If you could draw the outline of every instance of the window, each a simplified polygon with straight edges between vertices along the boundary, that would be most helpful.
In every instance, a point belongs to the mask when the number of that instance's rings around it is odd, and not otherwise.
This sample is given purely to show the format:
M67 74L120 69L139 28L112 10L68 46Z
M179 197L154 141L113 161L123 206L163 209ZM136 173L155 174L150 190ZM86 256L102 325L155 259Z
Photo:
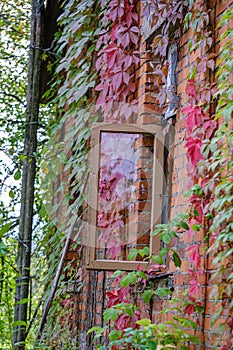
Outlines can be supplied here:
M177 49L177 45L174 43L169 46L168 53L168 64L169 64L166 88L167 90L167 97L168 107L165 114L165 119L168 119L175 116L178 102L178 98L176 94L177 80L177 56L178 54Z
M137 257L135 261L129 261L128 256L131 249L142 249L146 246L150 246L150 252L156 254L160 248L160 242L158 238L151 235L154 226L161 221L163 180L163 138L162 127L158 125L108 124L100 123L93 126L91 148L91 164L90 187L88 242L89 246L89 260L87 264L87 268L106 270L113 270L117 269L130 270L135 269L139 264L142 269L148 268L148 263Z

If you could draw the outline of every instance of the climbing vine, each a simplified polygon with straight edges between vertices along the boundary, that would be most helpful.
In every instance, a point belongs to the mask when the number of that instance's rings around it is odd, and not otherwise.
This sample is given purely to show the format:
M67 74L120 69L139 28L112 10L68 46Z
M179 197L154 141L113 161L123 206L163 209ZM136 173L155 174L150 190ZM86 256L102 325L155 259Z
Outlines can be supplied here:
M88 158L90 131L91 123L98 118L93 111L93 104L95 97L93 91L97 77L94 65L96 44L99 23L96 19L100 11L99 2L90 0L76 1L70 0L65 3L61 16L58 20L60 31L57 35L56 46L57 63L56 70L50 90L46 93L46 97L51 100L51 120L48 131L51 138L44 148L43 154L41 183L44 199L44 213L49 223L49 229L41 244L46 247L44 252L48 257L48 264L49 268L45 275L43 283L47 288L44 297L45 303L48 299L54 277L60 261L65 239L69 234L70 227L75 227L75 239L68 249L75 252L77 261L81 251L81 235L80 231L85 223L81 218L85 210L84 206L87 200ZM44 346L55 347L63 347L67 349L76 347L77 338L75 333L77 300L77 294L81 287L80 278L77 264L74 269L72 260L65 265L60 273L59 280L54 297L53 303L49 309L48 316L42 334L38 336L37 345L39 349ZM51 200L51 191L58 200L55 206ZM83 210L79 211L83 204Z
M156 83L161 85L157 97L160 104L164 105L167 96L166 75L166 57L168 44L173 40L179 40L181 33L181 28L176 29L172 38L170 32L171 26L180 23L184 23L184 30L193 29L194 34L189 43L189 56L196 55L186 88L186 93L189 99L189 103L182 108L182 112L185 116L188 136L186 141L189 175L191 185L188 193L190 206L190 212L177 222L177 218L167 225L158 225L155 231L166 244L171 242L172 237L178 237L181 229L188 231L190 238L195 239L196 234L204 230L207 253L201 251L201 244L194 243L187 248L191 266L189 272L191 277L187 301L184 305L183 314L194 316L197 311L197 319L193 325L190 319L176 317L179 327L188 326L197 329L195 324L203 327L198 318L198 314L203 313L204 301L200 302L200 298L203 292L199 281L202 275L206 273L207 266L202 263L209 258L209 254L215 254L213 264L219 264L210 280L217 279L218 283L211 293L215 296L216 304L220 299L223 303L213 322L219 317L225 308L231 311L232 305L232 252L232 197L229 193L232 188L232 136L231 119L232 115L231 92L232 87L230 70L231 60L227 58L232 49L231 42L232 30L228 28L221 38L222 48L216 65L212 31L210 25L211 9L208 9L203 1L176 1L169 5L162 1L143 1L145 14L151 15L153 25L161 24L163 35L159 34L153 40L155 54L160 56L159 63L155 68L159 78ZM140 310L133 304L126 302L127 288L137 285L142 280L146 281L148 276L139 271L123 275L121 270L112 276L121 276L119 289L109 295L109 307L104 314L105 323L113 319L113 329L109 335L110 341L109 348L125 348L129 346L154 349L158 346L174 345L185 350L184 341L190 341L195 343L196 339L185 338L182 330L178 337L170 332L167 339L165 322L161 327L154 325L147 319L138 321ZM217 328L225 333L225 343L221 349L231 348L232 320L230 311L227 325L223 323ZM227 9L222 16L217 28L225 27L232 16L232 9ZM151 259L161 264L156 265L157 270L162 269L163 254L167 254L170 249L166 247L159 255ZM156 291L145 289L142 295L144 302L148 301ZM173 253L173 259L176 266L180 267L181 262L178 255ZM96 330L98 338L106 329L95 327L90 331ZM137 329L136 324L144 326L143 330ZM157 291L165 294L170 290ZM216 72L217 80L208 77L213 77Z
M136 88L135 79L135 71L139 60L137 46L139 37L138 18L138 14L133 0L125 1L110 1L105 14L102 20L103 26L99 33L99 37L97 42L98 56L96 63L96 67L100 72L100 82L95 89L100 92L96 104L102 106L104 120L115 122L119 119L123 122L126 117L129 118L132 113L130 109L126 114L125 103L129 103L128 97L133 94ZM137 101L132 99L131 103L133 104ZM120 104L124 104L122 108Z
M157 100L165 110L169 103L169 91L167 81L168 65L167 54L169 43L176 42L178 46L183 33L191 29L194 34L188 45L190 57L196 55L186 87L188 102L183 106L181 111L185 117L187 133L186 145L190 182L189 199L190 209L188 213L174 218L167 224L158 225L154 232L165 245L157 256L150 256L152 263L150 270L146 273L139 270L128 273L117 271L112 276L118 279L119 287L107 293L108 307L104 312L104 320L109 326L102 328L94 327L90 330L96 332L95 340L104 334L109 340L109 347L113 349L123 349L130 347L144 349L155 349L170 345L179 349L187 349L186 342L199 343L196 334L198 327L203 328L204 293L200 280L207 268L203 261L214 254L213 264L218 266L211 279L218 281L213 291L216 302L222 300L222 308L218 310L217 318L225 308L232 309L232 281L233 277L231 269L232 241L232 197L229 193L232 189L232 136L231 118L233 109L231 100L232 94L231 73L232 31L229 27L221 37L222 47L219 57L216 57L210 24L211 11L203 1L172 1L172 4L162 0L142 2L144 9L143 16L149 18L150 25L162 29L153 38L152 48L154 56L160 58L153 64L156 74L155 85L158 89ZM136 86L135 72L139 61L138 39L140 34L138 12L134 1L113 0L106 3L97 1L84 1L78 2L71 0L65 4L63 13L60 18L62 33L57 42L58 52L62 57L56 71L58 77L54 86L58 91L54 101L56 118L51 131L51 140L44 152L58 159L61 171L65 171L68 176L57 191L57 195L65 190L66 207L64 225L54 230L60 223L56 214L59 207L53 207L51 212L53 231L49 241L58 247L57 257L60 247L57 243L58 238L62 243L63 235L75 216L80 216L80 209L85 207L86 196L85 185L88 169L89 140L91 123L96 120L102 120L110 122L128 122L131 113L121 109L121 103L138 104L134 94ZM163 297L173 295L169 287L154 290L150 282L150 276L165 271L164 256L170 255L177 269L181 267L182 261L177 251L169 246L173 239L181 236L183 231L188 233L193 243L187 247L191 267L189 271L191 276L190 285L183 302L179 296L172 299L170 305L164 312L176 311L176 316L170 321L157 325L142 316L142 310L136 305L139 300L149 304L153 296ZM51 310L51 320L46 331L54 342L59 333L56 329L52 330L57 316L62 308L61 328L68 313L72 320L72 301L64 298L61 285L56 295L57 302ZM70 125L65 138L55 142L59 155L51 153L51 146L65 125ZM233 16L232 9L227 9L223 14L218 26L226 26ZM195 236L201 232L205 233L206 251L202 251L200 244L195 243ZM143 258L148 258L148 252L146 248L131 252L128 259L134 259L138 254ZM229 330L222 325L220 330L230 337L222 347L222 350L228 349L231 343ZM55 267L51 257L48 281L54 273ZM97 98L97 105L103 113L102 118L92 106ZM129 300L129 293L136 290L136 300ZM45 172L56 172L46 163L44 167ZM232 331L233 322L229 312L228 325ZM186 333L185 328L192 328L195 335ZM80 241L75 249L81 252ZM64 346L64 340L60 338L60 345ZM100 349L105 349L104 345L97 344ZM59 117L59 110L65 110Z

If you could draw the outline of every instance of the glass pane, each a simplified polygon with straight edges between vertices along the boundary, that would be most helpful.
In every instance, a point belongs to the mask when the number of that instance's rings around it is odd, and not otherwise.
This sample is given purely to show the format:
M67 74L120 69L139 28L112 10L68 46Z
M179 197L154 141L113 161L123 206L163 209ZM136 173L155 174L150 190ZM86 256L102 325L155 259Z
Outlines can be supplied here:
M96 259L124 260L128 260L128 255L130 250L135 248L140 249L149 244L150 238L151 206L152 181L153 165L153 154L154 136L150 134L144 134L101 132L100 153L99 175L98 186L98 207L96 248Z

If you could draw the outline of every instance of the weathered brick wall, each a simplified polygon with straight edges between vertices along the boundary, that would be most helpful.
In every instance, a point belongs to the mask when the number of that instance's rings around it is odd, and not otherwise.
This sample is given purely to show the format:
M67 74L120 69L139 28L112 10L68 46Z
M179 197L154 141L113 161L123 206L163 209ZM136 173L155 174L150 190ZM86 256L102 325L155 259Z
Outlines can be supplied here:
M88 270L85 268L88 249L85 245L80 253L81 279L83 286L78 296L77 309L79 349L92 349L91 336L86 336L86 331L94 325L103 326L103 312L106 307L106 292L116 288L115 282L111 278L111 272L103 271ZM187 173L187 163L185 147L185 142L187 135L184 116L179 111L176 113L174 143L170 150L173 157L172 183L171 190L171 198L166 208L170 210L169 215L172 217L179 212L188 210L188 200L184 195L188 188L189 184ZM162 122L161 109L151 95L154 90L153 81L153 70L150 64L151 56L148 52L145 40L140 43L140 64L136 72L136 77L138 84L138 88L136 92L136 96L139 102L139 114L136 122L139 124L157 124ZM213 299L210 295L213 286L209 284L209 279L214 270L214 266L211 265L212 257L207 258L205 254L206 244L204 241L205 232L202 231L195 236L195 242L201 245L203 254L202 258L202 262L206 272L198 278L201 285L201 296L200 301L204 304L205 312L202 318L200 327L196 334L201 338L202 346L190 346L190 349L212 349L216 338L211 326L211 319L219 305L214 305ZM189 257L186 253L186 248L193 243L190 238L187 232L181 232L179 240L175 238L172 243L179 253L182 259L182 265L180 269L176 269L173 262L169 261L167 273L156 277L152 280L155 287L160 286L168 286L174 291L172 297L182 297L182 293L188 288L191 277L188 271L190 267L190 262ZM177 92L182 107L187 101L185 90L186 83L191 67L199 52L191 55L188 52L188 42L192 35L192 31L186 31L182 38L179 50L178 61L178 83ZM161 310L169 306L167 298L154 297L146 308L144 304L139 300L138 304L144 311L143 317L150 317L153 322L157 322L171 319L172 314L168 314L162 315ZM210 1L209 5L214 10L211 19L213 27L217 23L221 14L227 6L233 6L233 1ZM214 47L215 53L219 52L219 38L226 28L220 28L217 32L213 33ZM223 321L225 316L221 316L219 323ZM210 75L209 80L213 79Z

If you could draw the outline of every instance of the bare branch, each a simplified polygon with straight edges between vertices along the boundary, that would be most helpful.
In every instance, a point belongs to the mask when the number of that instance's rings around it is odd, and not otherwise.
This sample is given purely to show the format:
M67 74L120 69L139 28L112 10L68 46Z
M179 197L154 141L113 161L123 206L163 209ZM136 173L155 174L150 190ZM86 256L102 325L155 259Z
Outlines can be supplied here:
M15 99L25 107L26 106L24 102L17 96L13 94L9 93L6 93L5 91L1 92L6 96L13 97Z

